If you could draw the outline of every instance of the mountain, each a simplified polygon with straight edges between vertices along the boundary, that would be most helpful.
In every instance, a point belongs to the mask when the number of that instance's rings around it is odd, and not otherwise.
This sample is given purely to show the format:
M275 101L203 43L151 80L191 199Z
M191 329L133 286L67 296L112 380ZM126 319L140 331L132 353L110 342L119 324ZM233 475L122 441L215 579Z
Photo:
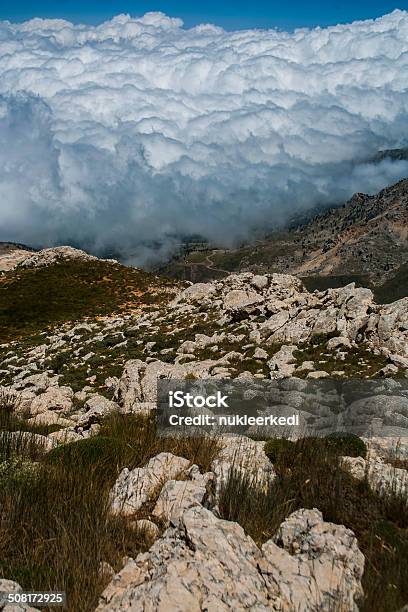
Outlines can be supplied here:
M66 589L69 612L118 612L129 610L183 610L223 609L344 610L367 612L401 609L407 600L406 579L408 556L407 468L408 297L386 305L376 303L370 289L349 285L310 293L300 279L288 274L233 273L213 282L192 284L156 276L64 246L27 254L14 269L0 272L0 583L0 591ZM255 409L257 419L299 413L302 427L293 433L281 428L273 437L255 422L248 427L170 430L160 428L163 400L159 385L190 385L202 396L225 388L230 400L241 389L244 410ZM217 411L197 406L187 416L214 416ZM391 436L368 438L361 433L380 429ZM326 436L330 432L344 432L343 417L351 433ZM379 575L392 582L392 589L385 589ZM309 425L320 437L305 435Z
M243 246L234 250L211 249L205 245L170 262L160 270L165 274L196 281L222 277L232 271L273 272L285 272L301 277L310 289L340 286L353 281L361 285L371 286L382 301L391 301L407 294L408 230L408 178L372 196L358 193L342 206L327 210L296 226L250 245Z

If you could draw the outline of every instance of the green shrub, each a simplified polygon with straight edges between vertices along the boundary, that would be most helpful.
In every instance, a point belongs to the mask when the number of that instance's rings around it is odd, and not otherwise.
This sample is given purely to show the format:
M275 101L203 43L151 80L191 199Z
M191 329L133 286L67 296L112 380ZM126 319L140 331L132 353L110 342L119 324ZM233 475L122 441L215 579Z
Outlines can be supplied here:
M104 359L100 356L98 355L94 355L87 360L87 365L90 366L98 366L103 364L104 363Z
M128 349L140 349L141 351L140 346L141 346L138 340L135 338L131 336L132 337L128 337L127 341L127 345L126 345Z
M13 488L18 486L23 482L32 477L35 464L30 461L22 459L21 457L10 459L4 461L0 461L0 489Z
M111 348L122 341L124 341L122 337L118 335L108 335L102 339L101 342L101 346L102 346L106 348Z
M351 434L332 434L323 438L319 437L313 437L303 438L294 442L283 438L274 438L269 440L265 443L264 450L266 454L272 463L276 463L282 456L287 464L292 463L296 460L299 454L309 454L312 450L319 449L325 454L329 454L334 456L349 456L356 457L360 456L365 458L367 454L367 448L364 442L358 436Z
M64 367L70 360L70 352L63 352L57 354L49 359L47 363L47 367L52 370L57 374L61 373Z
M140 337L140 331L139 329L127 328L129 329L125 329L123 333L126 338L137 338L139 335Z
M363 440L357 436L352 434L332 434L325 438L328 448L340 455L355 457L361 457L365 458L367 454L367 447Z
M272 463L275 463L280 453L293 451L295 447L294 443L288 439L280 438L272 438L266 442L264 447L264 451L267 456Z

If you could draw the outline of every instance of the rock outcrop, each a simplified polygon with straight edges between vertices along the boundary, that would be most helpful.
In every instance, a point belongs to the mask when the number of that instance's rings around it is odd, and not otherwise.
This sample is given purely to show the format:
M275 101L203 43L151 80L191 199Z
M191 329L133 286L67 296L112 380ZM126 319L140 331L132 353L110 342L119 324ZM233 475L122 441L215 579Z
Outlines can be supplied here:
M215 476L216 492L216 501L219 502L219 496L222 486L226 484L231 475L234 474L241 477L251 485L256 486L262 489L273 479L275 475L273 467L264 451L264 441L256 441L244 436L223 436L220 440L221 447L216 459L212 462L211 469Z
M366 480L371 488L376 492L387 495L408 496L408 471L372 458L366 460L361 457L343 457L341 463L342 467L348 471L354 478L361 481Z
M35 253L31 254L19 263L19 268L24 269L45 267L66 261L74 260L91 261L97 261L98 258L78 249L67 246L62 246L58 247L54 247L45 249Z
M191 465L189 461L181 457L177 457L170 453L163 452L150 460L145 467L132 470L124 468L120 474L111 492L111 508L113 513L125 515L133 514L139 509L156 494L158 495L165 482L186 474Z
M238 524L218 519L208 510L198 505L185 511L176 527L170 527L148 552L128 561L124 568L115 576L103 593L97 612L177 610L181 612L197 612L207 610L235 610L319 612L332 610L336 605L340 609L357 610L357 600L362 595L361 582L365 559L359 550L353 533L343 527L323 522L320 512L302 510L290 516L281 527L276 542L268 541L260 550Z
M262 551L267 560L273 568L272 575L273 583L279 584L280 596L283 610L315 611L339 609L349 611L358 610L357 601L363 594L361 583L364 567L364 557L358 547L357 541L352 531L344 527L323 521L322 514L317 509L309 510L301 509L288 517L280 527L273 541L270 540L263 545Z

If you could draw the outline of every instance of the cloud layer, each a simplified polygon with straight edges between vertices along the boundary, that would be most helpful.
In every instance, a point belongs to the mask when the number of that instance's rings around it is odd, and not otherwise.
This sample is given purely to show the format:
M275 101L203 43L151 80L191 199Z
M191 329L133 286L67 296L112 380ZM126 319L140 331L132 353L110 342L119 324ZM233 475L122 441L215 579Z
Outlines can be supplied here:
M300 29L291 34L272 30L225 31L209 24L185 30L181 21L155 12L136 19L121 15L97 27L70 24L66 21L37 19L21 24L0 23L0 240L12 239L36 245L70 243L101 253L110 248L139 263L167 255L181 237L198 233L216 243L228 246L279 226L298 211L319 204L335 203L346 199L355 191L373 192L408 174L408 162L385 160L376 165L367 162L378 150L408 146L408 12L397 11L380 19L315 30Z

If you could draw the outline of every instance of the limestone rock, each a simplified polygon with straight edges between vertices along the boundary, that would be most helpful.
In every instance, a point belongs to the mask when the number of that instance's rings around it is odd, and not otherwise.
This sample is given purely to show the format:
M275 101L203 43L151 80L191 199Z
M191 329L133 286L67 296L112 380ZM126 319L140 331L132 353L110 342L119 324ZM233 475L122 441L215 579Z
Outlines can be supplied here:
M15 269L17 265L26 259L30 251L15 247L16 248L7 249L6 252L0 252L0 271L7 271Z
M374 437L376 436L365 439L364 440L368 448L369 453L369 457L386 462L388 458L408 459L408 437Z
M223 305L224 309L228 312L239 313L249 313L254 311L264 299L256 291L235 289L230 291L224 296Z
M281 527L278 543L269 540L260 550L238 524L218 519L210 511L196 505L184 512L177 526L169 528L154 544L148 552L128 561L124 568L115 576L102 595L96 612L121 612L126 609L135 612L176 610L180 612L247 610L262 612L270 610L285 612L328 612L334 609L357 610L356 600L362 594L361 583L364 561L353 533L344 527L324 522L319 511L301 510L289 517Z
M122 412L148 412L156 407L157 403L157 380L160 378L184 380L188 376L194 375L195 378L206 378L212 375L212 369L222 362L219 360L194 361L193 363L166 363L159 360L155 360L148 363L140 360L128 360L125 365L122 376L119 382L117 393L115 395L115 400L120 404Z
M359 550L357 541L352 531L342 526L324 522L321 512L315 509L311 510L302 509L291 514L280 527L274 539L265 543L262 548L262 552L272 567L272 585L278 584L284 610L293 610L304 612L339 609L350 611L358 611L357 602L363 594L361 583L364 567L364 556Z
M74 422L72 420L62 417L59 413L55 411L48 410L38 414L28 419L27 420L27 424L36 426L43 425L47 426L56 425L62 428L71 426Z
M65 261L75 260L90 261L95 261L99 258L88 254L84 251L67 246L61 246L59 247L47 248L36 253L29 255L24 261L20 263L19 268L23 269L44 267Z
M366 460L361 457L342 457L341 462L341 466L349 472L352 476L358 480L363 480L366 478L371 488L378 493L386 494L388 493L406 495L408 494L408 471L404 469L394 467L391 465L375 459Z
M350 341L347 337L343 337L339 336L340 337L335 337L328 340L327 345L326 345L328 350L332 350L340 347L351 348L351 345L352 346Z
M251 283L257 290L261 290L265 289L268 285L269 281L268 276L264 275L254 275L251 281Z
M11 604L13 603L2 604L0 601L0 611L5 612L39 612L39 609L34 608L27 604L21 603ZM13 581L2 578L0 578L0 592L7 593L19 593L23 592L22 587L17 583Z
M190 466L190 462L186 459L174 455L170 453L162 452L150 460L145 467L131 470L124 468L120 474L110 494L112 512L116 514L129 515L134 513L138 510L157 493L159 493L166 481L171 480L177 477L181 474L185 474Z
M117 612L130 609L134 612L159 611L197 612L205 610L253 610L259 612L269 610L268 591L264 580L258 569L258 563L263 558L260 551L239 525L217 519L210 511L198 506L185 511L178 527L168 529L162 538L156 541L147 554L137 556L135 561L131 560L113 580L103 593L97 612Z
M69 412L72 407L72 402L73 392L71 388L66 386L64 387L48 387L44 393L39 395L34 398L31 404L30 411L32 415L37 415L37 414L52 410L58 411Z
M187 303L200 303L212 297L215 293L216 289L213 283L197 283L192 285L183 291L176 299L174 303L184 302Z
M155 539L160 535L160 531L157 525L153 521L146 519L140 519L131 524L136 529L141 531L147 534L150 538Z
M269 360L268 364L270 371L270 375L272 379L284 378L292 375L296 368L296 360L293 355L294 351L298 348L293 345L283 345L279 351Z
M200 480L171 480L167 481L161 491L152 514L164 521L167 525L170 523L176 525L186 509L187 510L192 507L202 505L206 496L207 490L207 484L206 480L203 476Z
M390 304L386 305L381 308L378 324L378 339L377 344L380 346L385 346L391 350L395 354L408 357L408 298L406 297Z
M79 417L76 427L89 428L90 425L101 422L105 417L114 412L119 412L120 410L119 405L98 394L95 394L86 401L84 405L85 413Z
M38 374L33 374L25 377L20 380L17 377L17 382L13 385L16 390L29 389L37 393L46 391L50 387L54 387L58 386L59 375L50 376L47 372L43 372Z
M216 500L218 501L220 491L223 485L227 482L230 475L233 472L241 474L255 485L257 485L262 488L274 477L274 471L272 465L264 451L264 441L255 441L250 438L243 436L230 436L224 435L220 440L222 447L215 460L212 462L211 469L215 475L216 485Z
M197 349L197 344L193 341L185 341L180 345L178 351L176 352L183 354L194 354Z
M261 337L265 337L265 338L270 336L285 325L289 319L289 315L288 311L284 310L278 312L265 321L260 327L260 331Z
M296 373L301 372L310 372L314 370L315 369L315 365L313 361L310 361L306 360L301 363L301 365L296 368Z
M329 334L335 332L337 329L338 323L337 321L338 309L333 306L329 304L324 308L315 313L312 322L311 320L312 328L312 335L325 334Z
M264 360L268 359L268 353L263 349L259 347L255 349L254 354L254 358L260 360Z
M318 379L327 378L331 375L325 371L319 370L317 371L311 371L307 374L307 378L312 379Z
M66 444L78 441L84 438L84 434L75 431L74 427L70 426L71 427L64 428L54 432L49 433L47 437L51 440L58 444ZM91 432L91 429L88 431Z

